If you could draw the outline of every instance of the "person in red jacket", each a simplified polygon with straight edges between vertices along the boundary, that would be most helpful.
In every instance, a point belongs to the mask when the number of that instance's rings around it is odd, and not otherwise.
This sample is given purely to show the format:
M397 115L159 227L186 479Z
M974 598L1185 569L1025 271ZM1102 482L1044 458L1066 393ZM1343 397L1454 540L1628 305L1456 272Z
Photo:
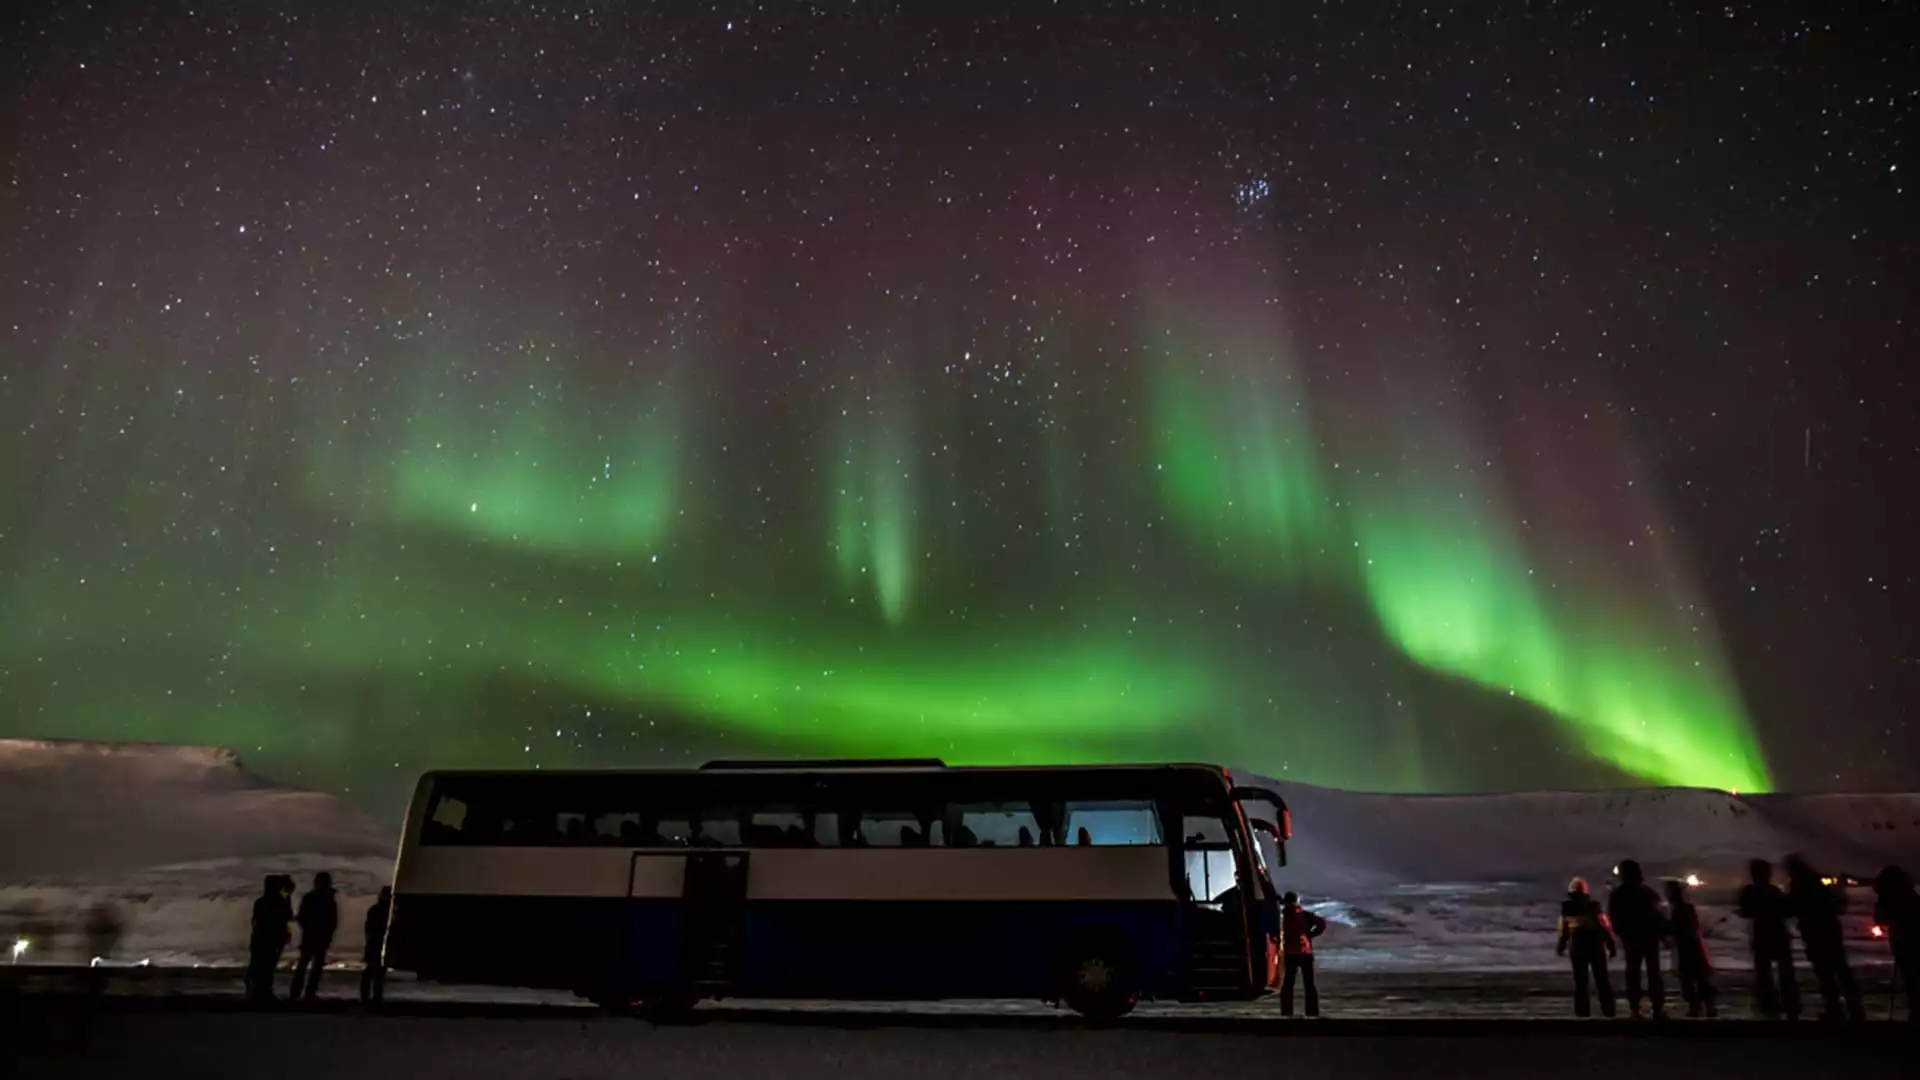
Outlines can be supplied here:
M1306 1017L1318 1017L1319 1009L1313 959L1313 940L1325 931L1327 925L1323 919L1300 906L1297 893L1290 891L1283 896L1282 937L1284 956L1284 973L1281 991L1281 1009L1284 1016L1293 1015L1294 988L1297 976L1303 985Z

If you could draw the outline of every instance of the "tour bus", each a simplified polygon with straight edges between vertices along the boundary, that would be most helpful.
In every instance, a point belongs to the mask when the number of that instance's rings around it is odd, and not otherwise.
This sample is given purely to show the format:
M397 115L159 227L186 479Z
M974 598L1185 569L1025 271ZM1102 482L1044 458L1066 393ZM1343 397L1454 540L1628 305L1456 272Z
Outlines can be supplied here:
M436 772L423 776L407 813L385 948L386 964L425 980L568 990L611 1008L685 1009L704 997L837 999L1038 998L1098 1016L1124 1015L1141 998L1199 1001L1257 997L1277 980L1278 904L1267 863L1283 864L1290 827L1286 803L1272 790L1240 786L1219 766L952 767L932 760L714 763L693 770Z

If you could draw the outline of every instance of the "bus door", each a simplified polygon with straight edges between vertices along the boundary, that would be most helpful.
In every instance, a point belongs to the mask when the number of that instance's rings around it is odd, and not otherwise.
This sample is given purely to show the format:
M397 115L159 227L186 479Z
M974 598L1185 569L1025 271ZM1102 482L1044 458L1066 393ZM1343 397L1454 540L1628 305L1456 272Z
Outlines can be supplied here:
M629 989L644 996L666 987L711 991L731 983L737 971L738 950L746 895L748 852L736 849L695 850L689 851L634 851L629 880Z
M680 984L701 991L718 991L732 986L739 973L739 956L747 893L749 853L744 850L696 851L686 856L681 908Z
M1169 846L1177 858L1185 937L1187 986L1191 996L1197 999L1243 997L1251 984L1246 930L1238 899L1242 892L1238 858L1227 821L1219 817L1188 814L1174 816L1180 827L1178 842Z
M621 989L636 995L674 984L679 976L682 951L684 895L689 874L688 854L682 851L633 851L630 866L626 986Z
M1247 832L1246 875L1258 896L1258 902L1248 909L1250 938L1257 945L1264 943L1265 962L1265 984L1270 987L1278 985L1281 972L1281 934L1279 898L1260 848L1260 838L1265 837L1273 846L1276 865L1284 867L1287 862L1287 842L1291 837L1291 816L1284 799L1269 789L1236 786L1229 792L1249 828Z

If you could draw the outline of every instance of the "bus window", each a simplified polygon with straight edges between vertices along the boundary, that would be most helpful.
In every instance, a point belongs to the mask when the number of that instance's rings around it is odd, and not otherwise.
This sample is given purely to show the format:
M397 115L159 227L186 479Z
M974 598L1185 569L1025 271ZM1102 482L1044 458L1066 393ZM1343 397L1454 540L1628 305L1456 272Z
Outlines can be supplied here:
M660 820L657 824L657 845L662 846L688 846L691 842L694 830L690 817L683 814L672 814Z
M747 832L747 845L753 847L802 847L813 846L813 834L808 831L804 815L796 809L757 809L752 813Z
M570 846L580 846L593 842L593 836L588 823L588 815L580 812L562 812L557 815L557 827L556 840Z
M639 843L642 838L640 816L636 813L602 813L593 818L592 831L594 841L603 844L624 844L628 846L644 846Z
M941 832L936 822L923 822L920 816L911 810L892 811L864 811L859 815L857 827L857 841L860 846L883 847L913 847L940 846Z
M837 812L826 811L814 814L812 838L813 845L823 847L835 847L844 846L840 828L840 816Z
M436 794L433 805L422 831L422 844L450 844L462 842L469 809L464 801L445 794Z
M1237 884L1235 855L1224 822L1214 817L1186 816L1181 821L1188 894L1197 902L1210 903Z
M1029 802L999 803L957 804L949 808L948 819L955 824L947 846L962 847L1017 847L1037 845L1042 830Z
M729 815L707 814L696 820L689 843L696 847L741 847L740 823L737 817Z
M1075 845L1114 846L1150 845L1164 843L1157 808L1153 802L1146 800L1133 801L1082 801L1066 803L1064 819L1064 842Z

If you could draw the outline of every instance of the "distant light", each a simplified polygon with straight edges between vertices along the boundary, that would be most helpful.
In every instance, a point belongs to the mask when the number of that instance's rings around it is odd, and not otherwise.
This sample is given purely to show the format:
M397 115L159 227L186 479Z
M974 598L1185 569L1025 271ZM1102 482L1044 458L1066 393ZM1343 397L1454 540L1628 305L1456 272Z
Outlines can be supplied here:
M1878 924L1873 924L1870 929L1870 933L1873 938L1878 939L1885 937L1885 928Z
M469 511L470 509L470 513L477 513L478 507L477 501L470 504Z
M1703 884L1703 880L1696 874L1689 873L1685 879L1685 883L1688 887L1697 888Z
M1618 864L1615 864L1612 869L1612 874L1617 877L1620 873L1620 868Z
M89 966L97 968L103 964L103 957L96 956L91 959Z
M29 950L31 944L28 938L20 937L15 940L11 948L11 961L16 964Z

